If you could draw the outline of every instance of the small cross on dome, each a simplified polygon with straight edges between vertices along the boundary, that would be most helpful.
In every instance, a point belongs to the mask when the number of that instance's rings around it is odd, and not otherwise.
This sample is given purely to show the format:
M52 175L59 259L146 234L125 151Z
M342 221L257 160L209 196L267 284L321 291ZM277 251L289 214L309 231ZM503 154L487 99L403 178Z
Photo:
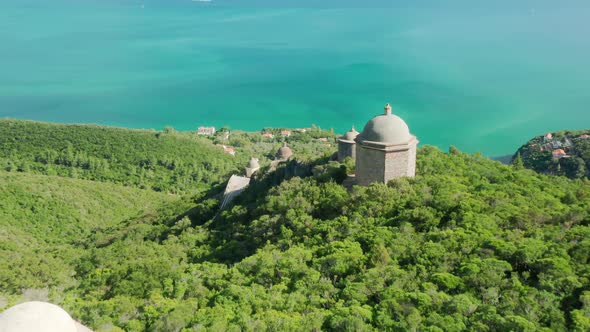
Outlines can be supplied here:
M390 104L388 104L390 103L386 104L384 110L385 108L385 115L390 115L392 112L392 108Z

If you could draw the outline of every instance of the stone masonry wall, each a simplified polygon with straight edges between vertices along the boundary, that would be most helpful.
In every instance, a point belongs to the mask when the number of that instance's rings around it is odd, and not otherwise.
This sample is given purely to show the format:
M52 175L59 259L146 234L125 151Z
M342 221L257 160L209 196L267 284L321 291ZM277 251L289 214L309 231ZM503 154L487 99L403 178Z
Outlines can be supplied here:
M361 145L357 144L356 159L356 180L358 185L365 186L375 182L384 182L385 164L385 155L383 151L366 148Z
M339 141L341 142L338 142L338 161L341 162L347 157L351 157L354 161L356 158L356 144L352 144L343 142Z
M401 177L409 176L409 165L410 153L408 149L404 151L387 152L385 156L385 164L384 181L386 184L389 180Z
M409 150L408 161L408 175L406 176L413 177L416 175L416 161L417 147L417 143L416 143L412 145L411 145Z

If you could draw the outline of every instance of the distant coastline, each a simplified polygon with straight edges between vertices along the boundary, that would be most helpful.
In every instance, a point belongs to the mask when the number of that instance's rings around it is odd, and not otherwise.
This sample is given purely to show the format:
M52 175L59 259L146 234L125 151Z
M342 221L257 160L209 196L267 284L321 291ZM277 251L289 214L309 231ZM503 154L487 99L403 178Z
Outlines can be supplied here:
M511 163L512 162L513 154L508 154L510 155L504 155L500 156L490 157L490 159L501 162L503 164L507 165Z

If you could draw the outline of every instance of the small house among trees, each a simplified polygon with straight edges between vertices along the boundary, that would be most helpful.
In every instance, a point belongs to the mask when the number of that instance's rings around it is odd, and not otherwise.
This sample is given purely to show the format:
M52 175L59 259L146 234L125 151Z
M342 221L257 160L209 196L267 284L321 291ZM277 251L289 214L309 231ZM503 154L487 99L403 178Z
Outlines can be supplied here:
M198 127L197 134L200 135L214 135L216 131L216 128L214 127L208 127L200 126L202 127Z

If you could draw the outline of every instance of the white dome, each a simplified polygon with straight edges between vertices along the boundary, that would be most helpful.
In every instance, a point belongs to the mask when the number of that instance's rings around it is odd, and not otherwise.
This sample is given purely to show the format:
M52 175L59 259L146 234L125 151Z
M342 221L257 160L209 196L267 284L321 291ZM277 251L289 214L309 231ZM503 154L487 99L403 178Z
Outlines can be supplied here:
M388 103L385 109L385 114L376 116L366 124L361 134L359 134L358 139L362 141L366 141L391 144L400 144L409 142L411 140L412 136L406 123L398 116L391 114L391 108Z
M352 128L341 137L341 139L349 141L354 141L354 139L360 134L355 130L354 125Z
M276 156L278 159L285 160L289 159L293 154L292 150L288 147L286 143L277 151Z
M260 168L259 160L253 157L252 157L250 161L249 162L247 167L250 168L254 169L255 168Z
M67 312L58 306L48 303L35 301L23 303L12 307L0 314L0 332L77 332L78 330L74 321Z

